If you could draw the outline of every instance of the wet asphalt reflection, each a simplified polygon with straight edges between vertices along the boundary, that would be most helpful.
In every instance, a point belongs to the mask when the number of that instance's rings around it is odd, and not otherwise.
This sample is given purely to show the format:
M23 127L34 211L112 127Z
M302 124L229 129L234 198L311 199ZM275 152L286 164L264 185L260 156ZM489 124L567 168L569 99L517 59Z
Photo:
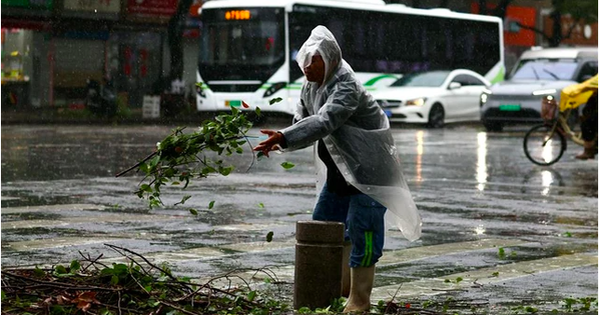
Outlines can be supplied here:
M311 148L255 160L248 146L243 154L228 159L237 169L228 177L213 177L195 182L185 191L170 188L163 192L166 208L152 210L132 193L141 180L141 175L132 173L118 179L113 176L152 152L156 143L176 126L93 126L17 125L2 127L1 139L2 223L2 267L59 263L81 258L78 251L117 260L120 256L102 244L109 243L125 247L156 260L168 261L176 272L197 277L206 277L239 268L281 267L285 275L294 261L295 221L310 219L315 196L314 156ZM415 126L395 126L393 130L408 182L423 219L423 237L416 242L408 243L398 231L387 231L384 257L378 266L375 296L388 294L383 289L402 283L416 293L433 290L429 280L478 272L488 276L491 284L455 294L471 297L478 294L499 303L512 303L534 291L538 300L556 302L562 296L595 296L597 291L598 205L598 160L578 161L573 157L582 149L571 142L563 158L551 167L536 166L526 159L522 149L522 139L528 127L512 127L501 133L487 133L480 125L451 125L444 129L431 130ZM552 261L557 268L541 271L536 277L536 266L546 266ZM185 195L193 195L184 205L172 206ZM518 274L502 271L502 265L523 272ZM260 128L281 128L284 124L277 122ZM284 162L295 163L289 171L279 165ZM265 242L265 234L273 231L273 242ZM189 214L190 207L199 210L199 216ZM494 292L502 292L502 299L492 298ZM207 209L210 201L215 201L214 209ZM491 275L500 272L496 283ZM258 136L258 128L250 132Z

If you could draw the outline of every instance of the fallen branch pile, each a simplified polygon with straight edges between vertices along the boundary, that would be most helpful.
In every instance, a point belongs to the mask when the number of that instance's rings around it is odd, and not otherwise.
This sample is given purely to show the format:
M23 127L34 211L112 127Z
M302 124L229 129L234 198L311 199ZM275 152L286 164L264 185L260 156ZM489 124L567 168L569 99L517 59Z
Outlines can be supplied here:
M128 263L113 263L111 267L101 262L102 255L94 259L81 253L82 261L75 260L67 267L59 265L49 269L20 269L2 270L2 314L99 314L103 315L142 314L154 315L163 314L175 315L222 314L289 314L290 310L287 305L261 296L248 285L244 289L234 285L226 289L211 285L215 282L232 276L224 276L212 279L203 284L193 283L190 278L174 276L166 266L157 266L141 255L122 247L105 244L127 258Z
M344 300L334 301L333 305L325 309L309 310L305 308L295 311L286 303L280 290L285 283L279 282L274 273L268 269L253 270L252 278L256 278L260 272L265 284L274 285L278 291L272 292L254 290L251 285L238 274L239 270L199 283L187 277L176 277L166 265L157 265L140 254L128 249L114 245L104 244L124 257L125 263L112 263L110 266L100 260L104 255L93 258L80 252L82 259L72 261L69 267L58 265L48 269L2 269L2 314L37 315L41 314L50 315L84 314L101 315L130 315L135 314L154 315L261 314L269 315L314 314L340 314L344 306ZM390 301L381 301L371 310L381 314L410 315L429 315L458 314L457 309L479 308L487 306L471 301L458 301L450 299L443 302L414 303L398 302L393 296Z

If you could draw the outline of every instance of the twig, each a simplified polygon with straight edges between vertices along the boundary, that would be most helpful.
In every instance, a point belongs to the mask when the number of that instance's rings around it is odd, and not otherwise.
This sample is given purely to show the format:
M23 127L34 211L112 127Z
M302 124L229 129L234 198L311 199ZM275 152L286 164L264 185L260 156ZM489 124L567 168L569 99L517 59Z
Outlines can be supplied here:
M77 286L73 286L72 284L61 282L51 282L34 279L23 276L16 274L10 273L5 271L1 271L1 273L7 276L16 278L37 283L45 285L52 287L57 287L70 290L97 290L117 292L122 289L103 288L105 287L89 286L83 287Z
M141 161L137 163L133 166L115 175L117 176L114 177L119 177L138 167L142 164L146 162L148 160L153 157L158 153L155 151L149 155Z
M106 268L109 267L104 264L99 262L98 260L103 257L103 256L102 252L97 258L93 259L92 260L91 256L88 254L87 258L81 251L78 251L80 255L84 258L84 260L90 263L90 264L81 270L83 272L87 271L87 269L93 265L95 266L95 264L99 264Z
M198 315L198 313L193 313L188 311L184 309L179 307L176 305L164 301L160 301L160 299L158 302L163 305L173 308L185 314L192 315Z
M385 308L384 314L387 313L388 310L391 304L395 299L403 284L402 282L392 297L392 300L391 298L390 303L387 303L386 310Z
M176 282L180 282L178 281L180 280L173 276L170 272L163 269L157 266L152 263L146 258L140 254L128 249L114 245L108 244L103 244L106 246L113 248L119 249L130 253L141 258L149 265L153 268L159 270L171 279ZM189 288L186 289L190 290Z
M104 245L108 246L115 251L131 261L133 263L134 263L140 267L144 274L151 276L150 275L150 274L148 271L147 272L143 266L132 258L128 256L116 248L112 248L111 245L107 244Z
M118 295L118 304L117 304L119 315L122 315L121 304L121 294L119 290Z

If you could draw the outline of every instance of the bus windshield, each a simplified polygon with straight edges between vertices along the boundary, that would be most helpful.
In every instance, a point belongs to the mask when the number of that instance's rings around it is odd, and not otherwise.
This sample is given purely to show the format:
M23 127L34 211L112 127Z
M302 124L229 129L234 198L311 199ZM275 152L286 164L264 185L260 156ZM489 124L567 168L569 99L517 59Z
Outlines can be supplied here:
M203 11L203 26L199 60L199 64L220 66L243 65L267 66L276 64L284 59L284 53L285 41L283 31L283 18L282 9L269 8L251 9L230 9L208 10Z
M520 63L512 78L512 79L523 80L571 80L578 65L576 60L570 59L553 60L545 59L539 59L535 60L525 60Z
M412 87L437 87L442 85L446 79L450 72L448 71L429 71L431 72L414 73L405 75L398 80L391 84L390 86L395 87L407 86Z

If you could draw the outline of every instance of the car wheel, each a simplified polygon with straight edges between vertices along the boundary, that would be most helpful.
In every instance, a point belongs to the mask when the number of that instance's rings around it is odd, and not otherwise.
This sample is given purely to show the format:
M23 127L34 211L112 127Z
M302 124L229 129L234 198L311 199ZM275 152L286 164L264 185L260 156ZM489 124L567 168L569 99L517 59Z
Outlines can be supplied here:
M444 125L444 121L445 113L443 108L441 104L436 103L432 107L429 113L428 124L426 125L430 128L442 128Z
M494 122L483 122L483 124L485 128L488 132L501 132L503 129L503 125L502 123Z

